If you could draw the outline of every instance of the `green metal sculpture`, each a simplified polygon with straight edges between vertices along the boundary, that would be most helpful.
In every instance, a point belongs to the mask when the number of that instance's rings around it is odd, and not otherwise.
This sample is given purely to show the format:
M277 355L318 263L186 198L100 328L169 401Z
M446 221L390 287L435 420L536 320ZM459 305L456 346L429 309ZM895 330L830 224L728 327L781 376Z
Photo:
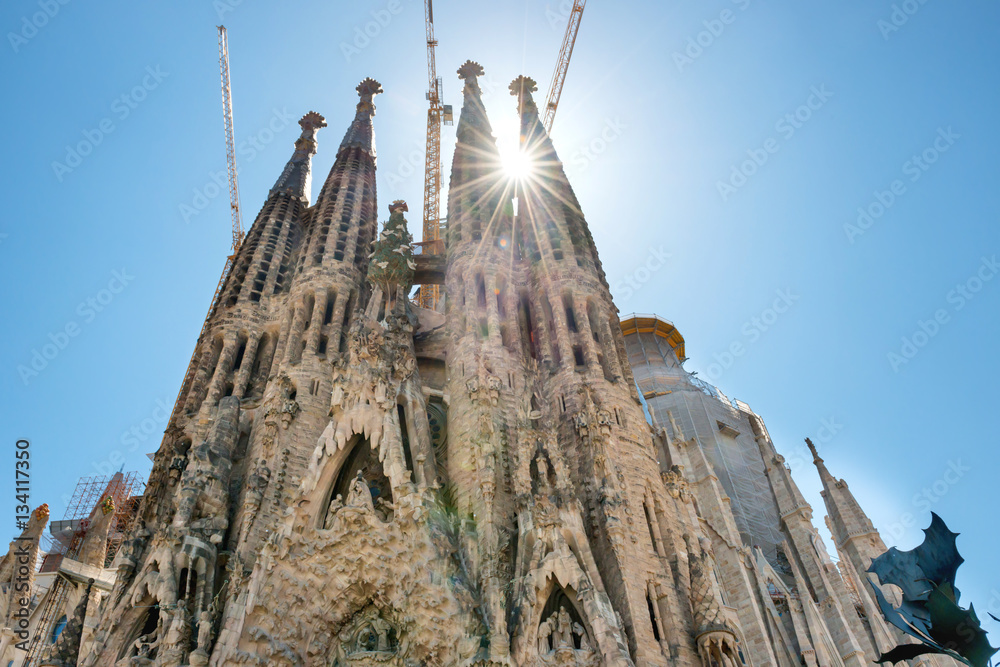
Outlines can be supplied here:
M900 551L894 547L872 561L868 571L877 575L881 584L894 584L902 591L902 601L898 609L888 601L880 588L870 581L879 608L886 620L906 634L919 640L920 644L903 644L879 656L876 662L893 664L927 654L944 654L972 667L988 667L990 657L998 651L990 645L972 606L966 610L958 605L960 594L954 583L958 567L964 562L956 547L957 533L952 533L938 516L932 512L932 524L926 529L924 542L910 551Z
M385 313L387 317L394 307L397 293L401 287L404 292L413 284L415 264L413 260L412 242L403 213L409 209L403 200L396 200L389 206L390 216L373 248L368 269L368 280L374 285L380 287L386 304Z

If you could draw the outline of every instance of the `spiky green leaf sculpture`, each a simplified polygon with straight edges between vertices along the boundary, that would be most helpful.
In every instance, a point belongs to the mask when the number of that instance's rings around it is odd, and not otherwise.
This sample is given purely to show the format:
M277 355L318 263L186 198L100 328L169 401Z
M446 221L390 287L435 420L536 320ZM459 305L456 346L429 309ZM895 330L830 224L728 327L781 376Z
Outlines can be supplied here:
M409 209L404 201L396 200L389 206L390 216L374 246L374 250L371 256L368 271L368 281L374 285L381 287L385 299L390 308L399 287L406 291L412 286L415 266L412 249L412 236L408 231L403 213Z
M924 542L912 550L903 552L893 547L873 561L868 571L877 575L881 584L894 584L901 589L903 596L900 608L893 607L875 583L870 583L881 612L887 621L905 633L917 639L922 643L901 645L879 656L878 663L896 663L926 654L944 654L972 667L987 667L990 657L997 652L989 643L972 606L968 610L958 606L959 592L954 586L957 569L963 560L956 547L957 533L952 533L938 516L932 512L932 524L926 529Z

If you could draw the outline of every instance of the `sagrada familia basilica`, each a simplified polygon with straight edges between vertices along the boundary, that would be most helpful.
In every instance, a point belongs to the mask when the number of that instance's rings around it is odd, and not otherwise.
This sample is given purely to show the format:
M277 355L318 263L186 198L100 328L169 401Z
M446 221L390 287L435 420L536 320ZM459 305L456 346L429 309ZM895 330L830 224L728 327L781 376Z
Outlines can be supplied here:
M813 447L837 558L827 553L807 504L758 414L683 370L685 340L670 322L650 314L620 320L589 227L533 101L535 82L521 75L510 84L532 173L519 181L505 175L477 80L485 70L470 60L457 71L465 87L450 181L445 253L417 253L407 228L406 203L394 200L380 232L373 122L379 83L367 78L357 88L360 99L317 200L311 204L311 162L325 118L312 111L301 117L301 136L244 241L200 339L132 525L116 555L107 553L109 498L94 507L84 544L61 568L79 573L61 602L66 622L32 658L19 649L18 548L1 561L1 664L62 666L319 666L862 667L901 641L873 603L866 568L886 547L845 482L833 477ZM445 296L437 309L423 309L408 298L415 285L438 285ZM42 507L23 538L35 552L49 512ZM951 659L923 658L914 664L947 666Z

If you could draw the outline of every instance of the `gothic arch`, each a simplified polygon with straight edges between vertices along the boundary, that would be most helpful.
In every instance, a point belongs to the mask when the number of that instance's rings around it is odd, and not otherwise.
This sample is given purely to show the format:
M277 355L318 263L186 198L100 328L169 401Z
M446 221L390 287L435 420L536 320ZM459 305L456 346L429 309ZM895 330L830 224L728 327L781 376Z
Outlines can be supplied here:
M532 624L532 633L534 653L545 664L567 664L569 657L574 660L568 664L597 664L596 644L594 631L584 612L576 591L571 587L564 588L553 576L548 579L547 591L540 613Z
M344 448L339 449L329 461L317 487L323 490L316 518L316 528L322 529L327 528L327 520L330 514L336 511L338 502L342 504L348 499L352 482L356 480L359 472L370 490L373 507L380 500L391 502L393 498L393 492L389 481L378 458L378 452L372 449L370 439L356 433Z
M159 607L152 596L148 596L141 600L141 604L130 608L119 623L119 627L128 627L129 629L117 651L117 661L139 656L152 659L157 657L158 635L162 634L163 626L159 613Z

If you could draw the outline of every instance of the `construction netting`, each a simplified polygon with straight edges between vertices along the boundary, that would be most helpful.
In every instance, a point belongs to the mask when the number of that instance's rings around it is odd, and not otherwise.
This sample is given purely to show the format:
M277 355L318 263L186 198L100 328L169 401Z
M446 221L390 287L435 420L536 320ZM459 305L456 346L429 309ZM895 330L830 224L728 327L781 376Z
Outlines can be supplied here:
M743 402L731 400L716 387L699 380L682 368L677 341L680 337L668 321L658 318L655 326L623 326L627 351L637 385L653 427L667 429L671 436L686 439L695 437L731 502L730 506L743 542L750 546L759 546L772 566L780 567L779 546L785 538L780 529L780 517L751 421L757 419L763 429L763 421Z

